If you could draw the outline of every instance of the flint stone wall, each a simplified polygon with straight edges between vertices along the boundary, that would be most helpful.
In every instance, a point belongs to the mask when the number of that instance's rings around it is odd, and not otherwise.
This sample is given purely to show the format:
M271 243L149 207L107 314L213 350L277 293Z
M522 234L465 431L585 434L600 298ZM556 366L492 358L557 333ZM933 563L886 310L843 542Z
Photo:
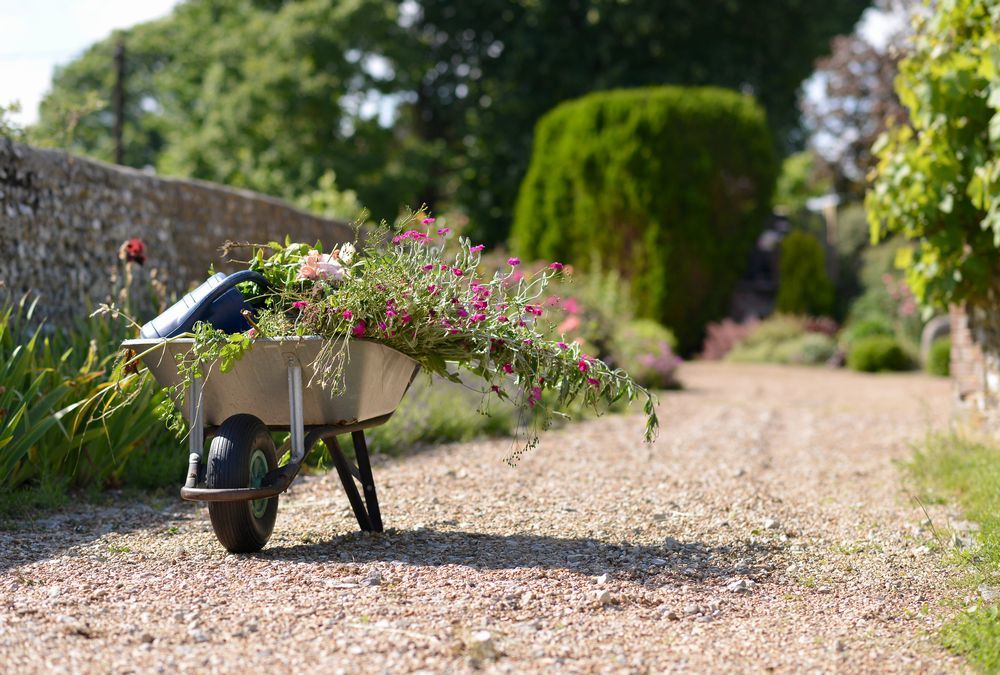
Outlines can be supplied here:
M180 292L205 279L210 264L222 271L232 269L222 258L218 248L227 240L263 243L291 236L293 240L334 242L350 240L354 233L346 222L316 217L276 198L196 180L165 178L56 151L38 149L0 138L0 281L5 287L3 293L17 297L32 291L40 295L40 306L51 321L82 312L88 298L94 305L111 297L111 278L119 265L118 250L124 241L137 237L146 242L146 271L154 267L170 291Z

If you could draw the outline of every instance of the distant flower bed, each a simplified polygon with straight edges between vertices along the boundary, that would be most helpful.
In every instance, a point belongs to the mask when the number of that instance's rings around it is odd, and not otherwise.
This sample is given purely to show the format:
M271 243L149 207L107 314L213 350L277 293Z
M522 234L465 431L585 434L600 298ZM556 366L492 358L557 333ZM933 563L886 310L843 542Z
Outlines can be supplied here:
M318 246L290 242L255 247L247 267L263 274L272 287L264 293L264 304L247 333L228 337L204 325L197 326L195 350L203 360L214 355L233 361L259 337L318 335L327 339L314 365L319 385L336 394L343 385L341 378L350 338L377 341L410 356L429 372L460 382L459 368L483 381L481 410L487 411L490 399L502 401L516 408L526 439L519 453L537 443L537 431L576 402L600 409L621 400L644 399L647 441L654 438L658 425L653 396L624 370L608 365L571 340L547 339L539 320L548 310L543 304L547 285L563 273L563 263L551 262L535 272L523 273L520 259L511 256L490 276L480 276L482 246L460 237L453 242L449 228L435 226L435 219L411 217L393 231L383 226L369 233L363 243L341 243L326 253Z

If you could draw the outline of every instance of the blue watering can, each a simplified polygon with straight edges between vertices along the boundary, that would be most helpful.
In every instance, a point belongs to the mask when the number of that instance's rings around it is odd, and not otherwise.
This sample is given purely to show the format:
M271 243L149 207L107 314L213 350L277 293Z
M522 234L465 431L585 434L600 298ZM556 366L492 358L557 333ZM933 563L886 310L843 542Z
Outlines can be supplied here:
M271 287L261 274L255 271L245 270L233 274L217 273L186 295L160 315L142 326L140 333L141 339L152 339L171 338L192 330L196 322L206 322L227 333L246 331L251 326L242 312L247 311L253 312L256 308L249 304L236 286L241 283L250 282L257 284L262 293Z

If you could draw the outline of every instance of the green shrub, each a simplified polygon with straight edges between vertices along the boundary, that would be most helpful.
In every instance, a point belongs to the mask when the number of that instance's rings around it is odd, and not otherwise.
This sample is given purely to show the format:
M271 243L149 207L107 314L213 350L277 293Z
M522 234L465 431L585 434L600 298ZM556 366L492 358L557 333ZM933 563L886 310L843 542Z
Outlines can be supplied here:
M949 337L942 337L933 342L929 351L926 367L927 372L933 375L945 377L950 375L951 342Z
M726 360L737 362L795 364L804 365L819 365L825 363L833 354L836 348L835 339L821 332L810 332L807 327L807 321L803 318L785 315L776 315L760 323L749 335L727 354Z
M847 356L847 366L854 370L864 372L897 371L906 370L911 367L911 362L901 345L894 337L883 335L875 335L856 340L850 347Z
M625 369L637 382L649 388L674 389L680 386L676 373L681 361L675 354L676 339L672 332L655 321L647 319L632 320L617 332L612 352L615 365Z
M511 240L512 247L521 257L566 261L586 267L596 253L604 266L620 270L629 280L641 314L674 328L683 354L699 348L706 322L722 317L769 210L776 173L776 163L763 111L750 97L717 88L657 87L599 92L559 105L538 122L530 167L520 189Z
M841 341L845 346L849 346L858 340L874 336L894 336L895 332L894 327L887 318L874 316L863 320L848 324L844 329L841 335Z
M793 230L782 242L779 269L779 289L776 301L776 310L785 313L801 315L824 316L830 314L833 308L834 290L825 270L825 258L823 246L815 237L800 230Z
M819 333L809 333L781 343L773 351L774 361L778 363L805 365L823 365L831 358L836 350L836 342L832 337Z

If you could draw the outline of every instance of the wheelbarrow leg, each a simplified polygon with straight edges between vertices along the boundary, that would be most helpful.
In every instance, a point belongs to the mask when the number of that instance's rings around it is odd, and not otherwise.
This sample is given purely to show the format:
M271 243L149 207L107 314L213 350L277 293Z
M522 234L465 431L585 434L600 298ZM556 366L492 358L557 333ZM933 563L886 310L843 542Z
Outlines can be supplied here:
M352 437L358 464L360 478L364 491L368 514L373 530L377 532L383 532L383 527L377 495L375 487L364 431L360 430L352 432Z
M329 451L343 486L362 531L373 531L373 527L363 500L354 482L354 477L349 464L342 452L336 435L330 435L323 439Z

